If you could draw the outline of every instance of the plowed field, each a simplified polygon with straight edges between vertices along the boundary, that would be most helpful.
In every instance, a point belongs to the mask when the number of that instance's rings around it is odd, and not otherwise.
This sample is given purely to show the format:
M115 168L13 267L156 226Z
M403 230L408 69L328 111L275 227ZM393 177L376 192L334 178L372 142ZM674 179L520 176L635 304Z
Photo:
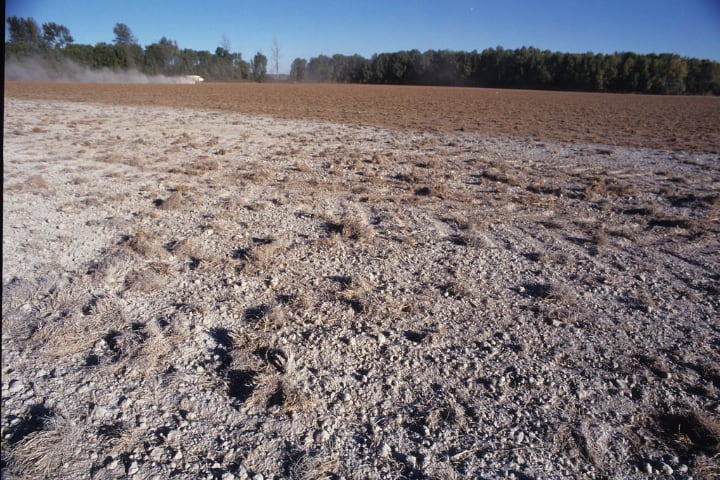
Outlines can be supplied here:
M48 99L132 105L181 107L211 109L251 114L264 114L286 118L308 118L355 124L430 131L464 131L552 141L714 152L720 152L720 99L713 97L656 96L461 88L352 85L284 84L230 84L172 85L161 84L139 85L36 83L6 82L5 96L28 99Z

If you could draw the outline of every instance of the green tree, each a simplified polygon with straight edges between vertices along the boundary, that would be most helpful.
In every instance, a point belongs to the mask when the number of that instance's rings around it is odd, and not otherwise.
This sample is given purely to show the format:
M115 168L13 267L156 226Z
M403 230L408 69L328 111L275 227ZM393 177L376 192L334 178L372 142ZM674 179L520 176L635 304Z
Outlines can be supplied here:
M114 43L122 45L134 45L138 43L137 38L133 35L131 30L126 24L122 23L116 23L113 32L115 35Z
M260 52L257 52L254 57L251 63L251 67L252 75L253 79L258 82L262 82L266 79L267 73L267 57Z
M37 47L41 45L42 41L40 27L32 17L24 18L13 16L7 19L9 39L9 43L22 43Z
M301 58L297 58L291 63L290 78L294 81L300 82L305 80L307 73L307 60Z
M105 68L116 69L120 66L118 58L115 54L115 50L113 45L103 42L99 42L93 48L92 58L90 66L93 68Z
M58 24L54 22L51 22L42 24L43 38L43 44L48 47L57 49L65 47L68 44L73 43L74 39L71 35L69 30L66 26Z
M320 55L317 57L312 57L308 63L307 70L308 77L311 81L318 82L327 82L332 80L333 76L333 60L329 57L325 55Z
M181 66L177 61L180 53L176 40L175 42L163 36L159 42L147 46L145 51L144 68L144 72L152 75L161 74L166 74L170 75L180 73L182 73L178 71Z

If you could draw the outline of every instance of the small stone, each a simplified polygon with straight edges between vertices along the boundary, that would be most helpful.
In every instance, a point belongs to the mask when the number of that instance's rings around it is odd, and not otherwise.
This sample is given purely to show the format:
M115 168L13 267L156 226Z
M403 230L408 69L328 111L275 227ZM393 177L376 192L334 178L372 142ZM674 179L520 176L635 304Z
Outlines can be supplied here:
M650 463L646 463L644 467L645 472L649 475L652 475L653 471L652 465Z
M341 394L340 399L344 402L348 402L353 399L352 398L351 394L347 392L345 392Z
M139 467L137 462L135 461L133 461L130 465L127 470L127 475L132 475L136 474L139 470Z
M378 449L378 455L382 458L386 458L390 456L391 454L391 448L387 443L383 442Z
M317 444L321 444L326 442L330 438L330 434L325 430L317 430L314 435L314 442Z
M663 463L661 467L661 470L664 475L668 475L669 476L673 474L674 472L672 468L669 464Z
M264 480L264 477L260 472L252 477L252 480Z
M417 468L417 458L413 455L407 455L405 458L405 462L408 467L413 469Z
M24 385L19 380L15 379L11 381L10 382L8 388L9 388L9 392L12 394L18 393L24 390Z
M109 470L114 470L118 465L118 461L115 459L114 459L105 467Z
M156 447L151 450L150 454L150 458L154 461L159 461L162 457L164 453L164 450L160 447Z
M221 480L235 480L235 475L229 472L225 472L227 473L223 473L221 477Z

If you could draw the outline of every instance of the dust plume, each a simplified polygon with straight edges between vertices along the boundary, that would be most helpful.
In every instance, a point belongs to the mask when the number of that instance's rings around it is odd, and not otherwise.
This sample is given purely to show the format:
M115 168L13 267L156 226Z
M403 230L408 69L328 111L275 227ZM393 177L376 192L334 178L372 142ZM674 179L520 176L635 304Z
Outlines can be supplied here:
M184 76L147 75L136 70L122 70L116 71L108 68L94 69L80 65L68 59L55 60L51 61L36 57L32 57L24 59L6 59L4 81L27 81L81 83L101 83L144 84L149 83L186 84L197 83L194 79Z

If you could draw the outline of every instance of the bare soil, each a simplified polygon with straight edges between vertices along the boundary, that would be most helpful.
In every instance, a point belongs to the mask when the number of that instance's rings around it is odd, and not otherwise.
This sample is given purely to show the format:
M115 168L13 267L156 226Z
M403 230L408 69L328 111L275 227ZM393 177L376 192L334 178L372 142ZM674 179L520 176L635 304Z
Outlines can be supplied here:
M461 131L572 143L600 143L608 145L709 152L720 153L720 97L663 96L440 87L306 84L261 84L253 83L182 85L132 85L5 82L5 94L16 98L47 99L115 104L208 109L300 119L306 118L353 124L441 132Z
M297 85L137 86L6 84L3 133L2 478L411 479L507 478L698 479L720 478L720 163L716 131L699 120L717 117L717 99L624 96L418 88ZM626 111L623 123L604 114ZM478 105L504 112L485 116ZM641 121L642 110L658 114Z

